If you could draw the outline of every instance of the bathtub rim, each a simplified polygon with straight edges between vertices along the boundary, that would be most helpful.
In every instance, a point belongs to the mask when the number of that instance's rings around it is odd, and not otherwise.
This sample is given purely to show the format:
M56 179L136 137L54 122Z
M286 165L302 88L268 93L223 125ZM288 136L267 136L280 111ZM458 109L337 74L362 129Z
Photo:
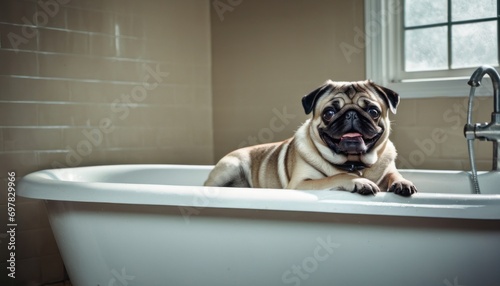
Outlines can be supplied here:
M462 194L418 193L411 197L403 197L390 193L381 192L374 196L363 196L343 191L330 191L326 190L308 191L273 189L256 189L148 184L69 181L60 180L53 176L54 170L89 170L89 168L111 168L117 170L140 170L146 168L163 169L167 168L207 170L212 169L213 165L181 165L132 164L128 165L110 165L44 170L34 172L23 177L18 185L17 196L34 199L75 202L178 206L180 211L201 210L205 208L222 208L310 212L338 213L351 214L446 218L500 220L500 194ZM431 171L441 173L455 173L463 171ZM425 172L425 170L405 170L409 172Z

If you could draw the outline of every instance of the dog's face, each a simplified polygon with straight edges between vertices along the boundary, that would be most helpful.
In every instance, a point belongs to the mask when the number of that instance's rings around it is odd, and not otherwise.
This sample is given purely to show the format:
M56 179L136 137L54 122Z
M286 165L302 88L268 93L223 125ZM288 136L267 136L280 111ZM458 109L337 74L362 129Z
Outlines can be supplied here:
M359 162L367 166L373 165L379 157L377 151L388 139L390 131L390 122L388 116L388 111L396 112L396 108L399 103L399 95L393 91L378 85L370 81L346 82L334 82L330 80L323 85L304 97L302 101L306 114L313 112L310 128L311 137L322 156L332 163L340 165L348 162Z

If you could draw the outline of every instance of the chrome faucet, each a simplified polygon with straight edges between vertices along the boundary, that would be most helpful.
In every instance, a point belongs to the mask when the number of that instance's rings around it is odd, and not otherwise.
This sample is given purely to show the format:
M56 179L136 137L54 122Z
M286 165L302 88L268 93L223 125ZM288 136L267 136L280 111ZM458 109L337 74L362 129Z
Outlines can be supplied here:
M476 69L472 75L468 83L471 87L469 98L467 118L467 123L464 127L464 135L468 141L468 147L471 164L473 185L474 193L480 193L475 162L473 146L473 140L478 139L482 141L491 141L493 144L493 158L492 171L499 171L500 164L500 160L499 156L500 152L500 77L497 71L491 66L484 65ZM488 74L491 79L493 87L494 106L494 110L491 115L491 123L480 123L472 124L472 114L473 100L476 87L480 86L481 81L485 74Z

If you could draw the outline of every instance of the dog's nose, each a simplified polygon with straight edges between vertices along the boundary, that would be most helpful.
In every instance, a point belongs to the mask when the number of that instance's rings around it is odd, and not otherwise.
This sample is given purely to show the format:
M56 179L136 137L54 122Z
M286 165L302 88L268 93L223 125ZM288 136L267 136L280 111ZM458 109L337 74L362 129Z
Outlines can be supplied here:
M348 120L354 120L358 119L358 115L356 111L352 110L351 111L347 111L345 117Z

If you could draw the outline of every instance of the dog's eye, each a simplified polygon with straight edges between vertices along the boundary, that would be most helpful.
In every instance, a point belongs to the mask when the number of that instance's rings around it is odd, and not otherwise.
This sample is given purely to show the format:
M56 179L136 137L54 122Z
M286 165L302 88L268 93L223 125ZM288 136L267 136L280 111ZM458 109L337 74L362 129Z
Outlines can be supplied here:
M335 114L336 113L334 109L330 108L326 109L325 109L322 116L325 121L330 121Z
M368 112L373 119L377 119L380 115L380 111L375 107L370 107L368 110Z

